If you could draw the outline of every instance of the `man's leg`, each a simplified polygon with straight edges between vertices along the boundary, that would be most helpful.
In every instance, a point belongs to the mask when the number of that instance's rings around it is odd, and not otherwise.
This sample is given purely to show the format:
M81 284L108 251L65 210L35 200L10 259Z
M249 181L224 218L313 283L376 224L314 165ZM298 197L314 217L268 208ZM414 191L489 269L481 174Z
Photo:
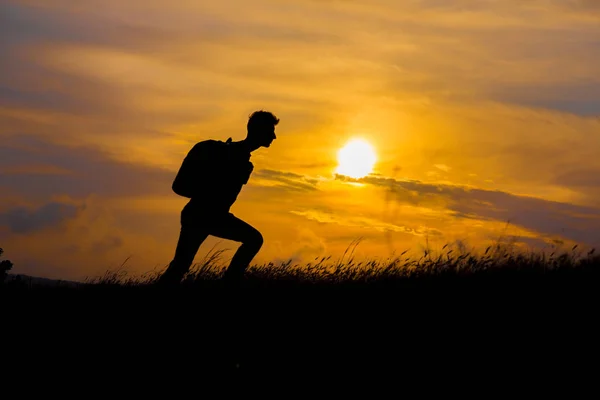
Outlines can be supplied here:
M244 272L263 244L263 238L260 232L249 224L229 213L224 218L219 220L211 230L209 234L222 238L235 241L242 243L234 255L227 270L224 275L224 279L238 281L243 277Z
M191 266L201 244L207 238L208 234L205 229L188 226L191 224L182 224L180 233L174 257L166 270L157 282L162 285L178 285Z

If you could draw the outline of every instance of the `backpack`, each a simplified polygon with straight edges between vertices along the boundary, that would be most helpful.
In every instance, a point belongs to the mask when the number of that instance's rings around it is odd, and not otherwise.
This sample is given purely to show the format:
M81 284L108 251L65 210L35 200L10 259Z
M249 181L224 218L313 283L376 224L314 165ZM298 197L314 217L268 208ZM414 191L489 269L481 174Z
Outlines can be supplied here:
M227 143L219 140L206 140L196 144L188 153L184 159L172 184L172 188L173 192L182 197L191 198L197 194L203 183L211 182L209 181L214 178L213 172L219 169L219 162L227 158L226 152L228 147L229 139Z

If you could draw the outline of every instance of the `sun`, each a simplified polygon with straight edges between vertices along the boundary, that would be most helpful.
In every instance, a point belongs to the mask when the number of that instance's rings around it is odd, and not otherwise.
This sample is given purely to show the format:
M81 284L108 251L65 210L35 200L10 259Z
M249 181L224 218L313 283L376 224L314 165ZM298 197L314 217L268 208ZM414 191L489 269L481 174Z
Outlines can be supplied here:
M342 148L338 152L338 166L336 170L337 174L348 176L356 179L361 178L371 173L376 162L376 155L372 146L366 141L362 139L352 139Z

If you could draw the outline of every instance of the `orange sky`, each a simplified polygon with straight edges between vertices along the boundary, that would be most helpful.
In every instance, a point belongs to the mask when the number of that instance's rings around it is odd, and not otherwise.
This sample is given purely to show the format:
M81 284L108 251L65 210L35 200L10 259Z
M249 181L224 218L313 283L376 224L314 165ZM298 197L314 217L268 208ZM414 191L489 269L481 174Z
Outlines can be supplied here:
M125 268L133 275L164 267L172 258L179 227L179 213L186 200L171 192L170 185L185 153L196 142L207 138L242 140L248 115L257 108L272 111L281 119L273 146L253 152L254 174L231 211L262 231L266 243L254 261L260 263L290 259L302 262L323 255L339 256L356 237L364 238L357 250L358 256L384 258L404 250L419 251L427 240L434 249L461 239L479 249L503 235L515 235L521 244L542 249L554 240L585 246L600 245L600 3L595 0L494 1L386 0L323 1L225 0L219 2L146 0L7 1L0 5L0 183L0 246L15 265L13 272L63 279L84 279L117 267L130 256ZM337 151L353 136L369 140L379 156L372 175L356 181L335 176ZM238 244L211 237L199 250L198 261L215 245L230 257Z

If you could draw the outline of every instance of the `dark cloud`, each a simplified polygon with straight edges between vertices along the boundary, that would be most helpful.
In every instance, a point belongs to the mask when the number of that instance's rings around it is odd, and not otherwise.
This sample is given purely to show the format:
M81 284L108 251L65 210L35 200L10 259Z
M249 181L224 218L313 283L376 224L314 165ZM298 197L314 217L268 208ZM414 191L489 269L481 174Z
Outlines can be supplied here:
M507 83L502 86L497 86L490 88L489 95L498 101L527 106L530 107L551 109L586 117L593 116L600 116L600 82L574 82L567 84L539 84L535 85L531 84L521 83L517 85Z
M170 79L176 81L174 77L183 66L194 65L197 69L222 74L242 74L247 79L272 79L276 73L285 73L289 68L279 67L265 75L264 66L257 67L255 73L263 75L253 77L254 63L247 63L242 67L232 63L223 64L223 56L199 57L199 52L216 50L205 45L247 39L266 47L284 43L288 46L338 40L336 35L316 33L293 27L264 25L257 21L231 21L226 18L214 18L203 13L185 14L176 8L171 10L180 22L173 24L168 13L164 15L165 23L160 24L127 18L117 19L107 14L89 12L90 3L80 6L55 3L50 6L6 4L0 14L0 53L7 56L0 57L0 105L26 110L56 111L69 116L95 116L100 121L110 120L113 131L124 125L138 125L176 124L208 118L218 112L218 105L232 90L219 82L208 84L197 81L189 82L189 86L158 83L151 79L132 79L128 83L104 78L93 73L98 69L85 55L64 54L58 58L57 51L63 47L98 52L106 51L111 56L125 55L148 62L152 68L154 60L167 70L173 67L173 75ZM296 103L300 100L296 94L285 93L273 94L266 90L258 90L252 96L255 102ZM144 109L145 94L149 97L178 98L193 103L175 108ZM212 99L213 105L203 105L201 109L191 99L197 92L194 88L202 87L200 93ZM247 92L241 91L235 95L236 99L249 96ZM293 74L287 77L296 80L303 77ZM136 74L135 69L125 73Z
M596 0L557 0L553 1L543 0L537 0L536 3L542 6L550 9L553 8L560 11L567 11L575 13L581 13L585 15L593 15L600 16L600 3ZM517 1L521 4L520 0L512 0Z
M153 21L142 21L142 18L111 18L109 13L90 13L91 5L83 5L82 9L73 6L59 5L52 7L29 7L19 4L7 4L0 16L0 35L5 43L25 44L39 41L61 43L86 44L115 47L137 51L144 50L154 51L167 50L168 44L194 42L201 38L204 42L219 41L226 41L233 38L249 38L260 39L263 45L284 40L289 45L324 43L343 43L343 37L334 33L309 31L294 26L265 24L251 19L237 20L200 12L190 12L174 7L164 13L164 21L177 23L163 24ZM140 5L140 15L144 12L145 5Z
M114 116L135 111L123 100L118 91L132 89L45 70L33 59L26 58L18 52L30 45L50 45L72 44L153 57L174 65L194 65L202 69L243 75L247 79L267 79L272 82L279 74L283 80L297 82L308 79L306 84L319 84L317 77L328 80L334 75L338 77L347 70L312 69L301 73L287 65L280 65L274 57L265 65L253 63L223 64L221 57L198 58L197 53L173 47L192 48L209 43L234 44L243 39L245 46L261 48L331 45L335 48L346 46L352 37L297 26L266 24L259 20L231 18L174 7L165 11L161 25L152 12L135 3L126 11L142 14L146 11L155 18L144 23L142 16L116 19L110 12L91 13L92 2L77 7L73 4L53 2L52 6L31 6L7 3L0 14L0 52L9 56L1 58L0 101L27 105L32 108L62 109L72 113L100 113L104 110ZM446 25L435 19L471 11L494 14L497 10L535 10L561 16L563 11L592 14L598 10L598 2L585 0L524 2L508 0L491 5L480 1L449 2L442 0L414 1L408 8L435 13L430 22L424 23L422 18L404 16L401 24L408 43L418 37L417 53L391 52L394 56L381 62L400 66L403 72L393 69L380 85L372 86L384 88L386 96L392 91L430 94L456 103L470 99L474 90L481 91L493 99L504 102L558 110L585 116L600 114L600 101L593 71L581 77L581 71L591 70L598 62L595 30L583 35L581 30L540 25L535 27L524 24L506 24L500 36L497 29L484 29L479 23L472 27L469 23ZM397 32L399 9L392 2L379 2L376 8L389 9L389 18L379 22L381 31ZM46 81L60 82L51 91L27 86L27 81L40 80L41 76L47 77ZM528 82L527 76L533 68L540 68L548 77L545 83ZM273 101L300 101L295 93L287 97L280 93ZM170 113L185 113L178 118L193 119L193 111L187 110ZM493 55L479 53L483 46L493 48ZM211 91L210 97L222 96L224 90ZM563 83L557 83L554 77L564 73ZM371 19L365 22L365 29L373 28ZM322 17L324 8L311 10ZM367 10L367 2L356 1L350 3L363 4ZM262 101L269 101L268 95L263 95ZM363 23L358 18L352 24ZM13 81L18 74L23 79ZM174 90L167 85L162 90Z
M593 244L600 244L600 209L596 208L545 200L540 198L520 196L501 191L497 191L439 184L431 184L418 181L401 181L389 178L366 177L359 180L339 175L335 178L340 180L367 183L385 188L387 193L396 201L425 206L440 206L452 211L456 217L507 222L539 233L543 235L558 235L580 243Z
M36 209L30 209L23 207L16 207L0 214L0 225L8 226L11 232L18 234L25 234L60 225L64 221L75 217L78 211L81 207L71 204L67 204L56 202L50 202Z
M123 89L112 84L59 71L44 65L43 54L39 53L46 45L58 45L68 42L77 42L102 45L108 45L108 41L102 39L110 29L102 29L94 23L48 9L27 8L15 5L5 5L0 13L0 52L4 55L0 59L0 106L16 107L20 109L52 111L65 113L72 116L109 115L113 118L127 116L131 117L132 107L124 101ZM67 64L75 62L74 60L64 59L60 61Z
M566 170L554 177L554 182L560 185L571 187L587 189L600 189L600 175L597 169L588 168L584 166L577 167Z
M119 91L112 87L64 73L57 73L36 67L26 66L18 70L12 69L15 73L10 72L11 68L4 69L6 73L0 80L0 106L4 106L35 111L53 111L75 116L111 116L111 118L132 117L134 113L131 108L120 100ZM51 82L60 87L50 90L45 88L44 82ZM0 69L3 64L0 60Z
M6 46L45 43L54 43L89 44L103 46L118 45L123 48L133 48L160 38L160 28L154 28L139 26L132 26L97 15L81 12L74 7L29 7L19 4L9 4L3 6L3 10L0 14L0 35L3 39L0 43Z
M0 13L0 51L4 56L0 58L0 105L30 110L56 111L72 116L97 116L120 124L143 117L146 125L154 121L165 120L165 113L157 112L150 113L140 109L129 100L132 95L139 94L133 87L65 71L48 66L43 51L62 45L80 45L94 48L139 54L145 51L155 54L159 44L173 43L174 36L158 28L129 25L64 9L47 7L29 7L8 3ZM176 110L169 112L170 120L193 119L199 114L190 111ZM58 63L73 66L82 61L65 56ZM158 93L162 90L148 84L145 89Z
M270 170L268 169L264 169L256 172L253 176L263 179L280 183L287 189L295 191L309 192L318 190L317 185L318 181L315 179L306 177L302 175L290 172Z
M101 151L87 147L66 147L28 136L4 137L0 143L0 185L29 199L45 200L55 195L67 195L73 198L84 198L93 194L105 196L129 196L169 194L171 185L175 172L159 168L116 161ZM24 173L15 171L21 167L25 168L31 164L38 165L49 165L66 172L60 174L36 173Z
M124 241L121 237L112 235L114 236L107 236L96 242L92 244L91 250L95 254L102 253L106 253L111 251L124 245Z

